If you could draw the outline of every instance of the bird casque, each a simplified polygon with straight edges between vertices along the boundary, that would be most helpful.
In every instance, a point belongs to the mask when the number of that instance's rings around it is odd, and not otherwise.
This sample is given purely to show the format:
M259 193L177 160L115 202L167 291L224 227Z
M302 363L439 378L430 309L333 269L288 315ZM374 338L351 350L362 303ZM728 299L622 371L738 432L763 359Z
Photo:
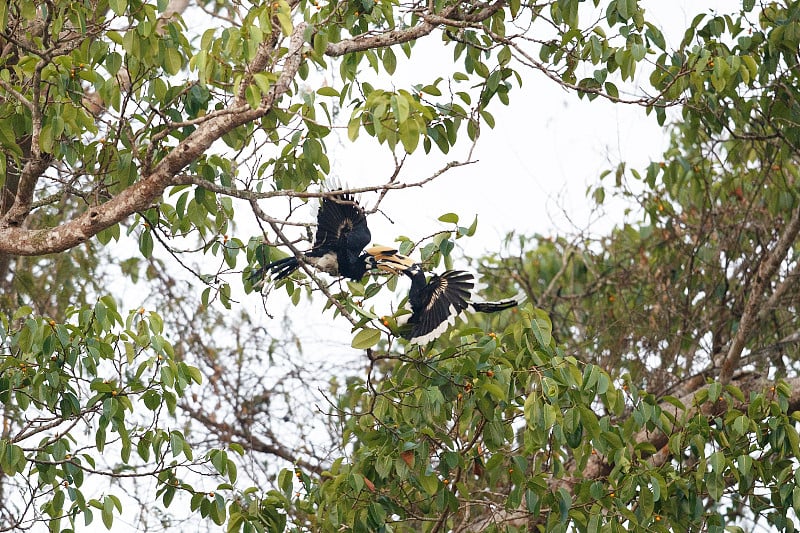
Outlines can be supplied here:
M391 265L408 266L414 262L397 253L396 249L384 246L375 246L365 250L371 238L364 209L358 204L352 195L334 190L332 195L323 197L317 216L317 228L312 249L302 254L302 261L327 274L345 277L356 281L362 279L369 270L377 268L392 271ZM300 267L298 257L287 257L267 264L252 273L250 280L263 280L268 271L275 281L283 280ZM387 264L379 264L383 260Z
M407 303L411 313L399 316L397 321L400 335L414 344L425 344L435 339L445 332L465 310L489 313L501 311L519 305L525 298L515 297L493 302L472 301L471 291L475 288L474 276L469 272L457 270L448 270L440 274L434 274L428 279L418 262L404 268L401 264L393 262L393 258L388 258L387 262L391 263L391 267L407 275L412 280Z

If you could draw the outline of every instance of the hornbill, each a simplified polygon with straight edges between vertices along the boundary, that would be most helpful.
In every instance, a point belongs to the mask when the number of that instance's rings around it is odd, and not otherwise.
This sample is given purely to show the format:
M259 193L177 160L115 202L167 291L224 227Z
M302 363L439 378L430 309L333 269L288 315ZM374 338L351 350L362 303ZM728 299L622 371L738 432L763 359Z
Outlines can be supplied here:
M435 274L428 280L419 263L415 263L401 270L400 264L387 259L396 269L401 271L411 279L411 286L408 298L411 313L400 316L398 322L400 335L415 344L425 344L435 339L447 330L461 313L468 309L479 312L490 313L499 311L519 305L525 299L521 297L514 297L494 302L480 302L471 300L471 292L475 285L473 273L457 270L448 270L440 275Z
M302 261L325 273L335 276L341 276L358 281L372 268L381 268L378 261L383 260L391 264L410 265L412 261L397 253L395 249L383 246L377 246L364 250L372 237L367 224L365 211L355 200L351 194L334 191L332 195L323 197L317 216L317 228L312 249L302 254ZM271 273L275 281L283 279L299 268L299 259L293 256L281 259L268 264L253 272L250 280L258 280L263 278L267 272Z

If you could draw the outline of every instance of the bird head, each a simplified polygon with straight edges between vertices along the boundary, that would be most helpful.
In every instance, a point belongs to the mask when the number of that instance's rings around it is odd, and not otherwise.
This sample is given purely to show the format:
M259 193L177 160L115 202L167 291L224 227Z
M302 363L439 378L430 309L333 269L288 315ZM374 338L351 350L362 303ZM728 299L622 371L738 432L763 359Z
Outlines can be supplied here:
M381 271L397 275L414 266L414 261L408 257L399 253L397 249L385 246L375 246L365 250L367 263L372 265L371 268L375 268Z

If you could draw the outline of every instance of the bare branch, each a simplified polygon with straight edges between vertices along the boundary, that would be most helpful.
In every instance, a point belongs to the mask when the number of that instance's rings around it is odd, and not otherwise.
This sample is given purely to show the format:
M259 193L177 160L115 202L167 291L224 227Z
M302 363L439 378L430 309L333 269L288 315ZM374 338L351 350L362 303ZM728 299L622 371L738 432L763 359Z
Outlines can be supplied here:
M245 200L252 201L278 197L305 198L321 198L333 196L330 191L298 191L290 189L258 192L248 189L240 189L233 187L227 187L207 180L200 176L194 175L182 175L176 179L175 185L195 185L216 193ZM472 164L478 162L469 158L463 161L452 161L426 178L413 182L395 182L395 174L385 184L345 189L335 194L359 194L367 192L382 192L423 186L439 177L451 169ZM263 219L267 221L269 217Z
M800 230L800 207L794 209L794 211L788 224L772 250L762 259L752 284L748 291L749 295L735 335L721 365L721 370L719 378L721 383L727 384L738 367L742 352L748 339L753 326L761 309L761 304L764 294L779 266L786 258L787 253L794 243Z

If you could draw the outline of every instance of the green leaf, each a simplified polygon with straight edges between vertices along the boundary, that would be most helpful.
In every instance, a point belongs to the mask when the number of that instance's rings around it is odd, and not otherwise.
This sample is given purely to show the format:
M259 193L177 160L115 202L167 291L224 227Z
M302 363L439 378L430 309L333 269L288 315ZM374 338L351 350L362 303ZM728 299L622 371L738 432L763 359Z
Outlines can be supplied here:
M320 96L338 97L340 96L339 92L335 89L333 87L325 86L317 90L317 94L322 95Z
M29 315L34 311L31 307L27 305L23 305L16 309L12 316L12 321L16 321L25 316Z
M354 113L350 120L348 124L348 138L351 142L356 140L359 134L361 125L360 114Z
M441 96L442 93L440 89L434 85L427 85L419 89L422 91L421 92L434 96Z
M348 289L351 294L356 297L365 297L365 288L362 283L351 281L347 281Z
M792 505L793 509L796 513L800 511L800 487L795 486L792 491Z
M725 487L725 482L722 475L715 473L709 473L704 477L707 490L710 497L717 501L721 499L724 493Z
M141 253L145 258L149 258L152 254L154 244L152 236L150 230L142 231L139 241L139 248Z
M170 431L170 447L172 452L173 458L183 452L184 443L185 441L182 433L176 430Z
M352 341L351 346L356 349L365 349L370 348L378 343L381 337L381 331L376 329L368 328L364 328L356 334Z
M389 75L391 75L395 73L397 62L396 57L394 53L391 48L385 48L383 52L383 64L384 68Z
M436 494L439 488L439 481L435 474L428 474L419 476L419 480L420 484L423 489L427 494L432 495Z
M396 94L391 96L390 100L393 112L398 123L406 122L409 118L410 106L408 101L403 94Z
M459 220L459 216L457 214L453 213L447 213L442 215L437 219L442 222L447 223L457 224Z
M118 16L124 15L128 4L127 0L110 0L109 5L114 13Z
M103 523L106 528L110 530L113 524L113 513L114 503L112 499L107 496L103 500L102 515L101 513Z
M492 397L493 397L498 401L504 401L506 396L505 391L500 386L495 383L490 382L486 382L480 387L489 392Z
M282 8L276 15L280 25L282 33L286 36L288 36L292 33L293 25L290 16Z

